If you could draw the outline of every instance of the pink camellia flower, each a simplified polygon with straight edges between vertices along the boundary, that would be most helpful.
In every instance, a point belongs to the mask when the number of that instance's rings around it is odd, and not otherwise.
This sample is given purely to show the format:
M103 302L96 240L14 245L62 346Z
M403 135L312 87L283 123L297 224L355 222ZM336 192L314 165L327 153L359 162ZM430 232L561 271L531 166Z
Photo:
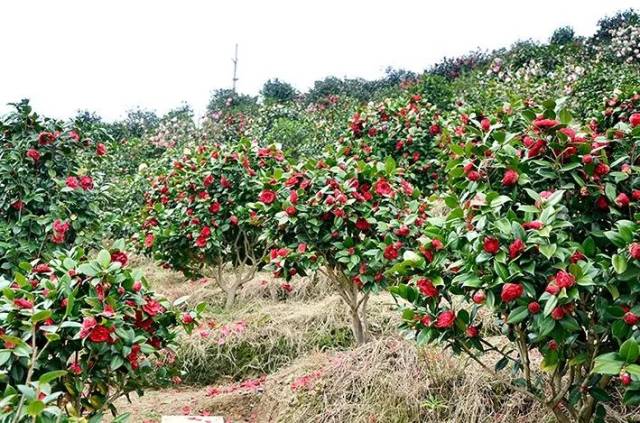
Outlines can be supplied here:
M516 184L519 178L519 176L518 172L512 169L508 169L505 173L502 180L502 185L505 186L512 186Z
M189 313L183 313L182 318L183 319L181 319L184 324L190 324L194 322L194 320L193 316Z
M499 251L500 245L498 239L489 236L484 238L483 243L483 250L488 253L491 254L495 254Z
M426 278L421 278L416 284L420 291L423 295L429 298L436 298L438 295L438 289L433 285L432 281Z
M384 197L392 197L394 192L391 186L387 180L383 178L379 178L374 184L374 189L377 194Z
M276 198L276 193L270 190L263 190L259 195L259 199L262 203L266 204L270 204L274 202Z
M41 156L38 150L34 149L29 149L26 153L26 157L30 158L35 162L37 162L40 158Z
M554 282L556 281L553 281L549 283L545 289L546 292L552 295L557 295L560 291L560 287Z
M97 156L105 156L107 152L106 146L102 143L98 143L96 147L96 152Z
M304 243L300 243L297 248L297 251L300 253L305 253L307 249L307 245Z
M66 178L66 186L72 189L76 189L80 187L80 183L77 177L73 176L70 176Z
M481 121L481 127L484 132L488 132L490 128L491 124L490 120L487 118L483 118Z
M233 215L229 218L230 223L235 226L238 225L239 220L237 216Z
M522 285L517 283L505 283L502 288L501 295L501 300L504 302L510 302L514 301L522 296L524 292L524 289Z
M439 329L445 329L450 328L454 325L456 317L454 312L451 310L446 310L439 314L436 319L435 327Z
M80 177L80 184L83 190L88 191L86 190L91 190L94 188L93 179L89 176L84 176Z
M629 121L632 127L634 127L634 128L640 125L640 113L635 113L630 116Z
M565 271L558 271L555 276L555 281L557 286L562 289L563 288L570 288L575 285L576 281L574 276L571 274Z
M72 129L69 133L69 137L75 141L80 141L80 137L77 131L73 130Z

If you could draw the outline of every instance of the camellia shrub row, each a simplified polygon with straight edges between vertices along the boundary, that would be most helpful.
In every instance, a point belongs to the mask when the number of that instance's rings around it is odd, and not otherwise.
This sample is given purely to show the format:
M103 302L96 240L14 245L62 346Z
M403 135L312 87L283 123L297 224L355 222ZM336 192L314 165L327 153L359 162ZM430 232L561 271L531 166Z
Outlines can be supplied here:
M122 250L124 242L117 242L111 251L101 250L94 259L85 258L81 249L73 249L66 253L59 253L49 262L23 262L11 280L0 277L0 340L2 344L0 351L0 420L13 422L32 421L82 421L85 417L98 422L105 411L116 412L113 403L119 397L134 391L140 392L149 382L162 383L171 380L170 364L175 356L172 350L178 327L182 326L189 332L196 323L197 312L178 312L178 303L172 304L150 291L142 273L128 269L128 255Z
M99 159L107 154L106 147L85 136L78 130L50 119L42 118L33 112L27 101L15 104L15 111L0 120L0 273L9 274L17 263L37 257L49 255L54 249L71 246L75 242L91 243L97 235L100 224L100 210L105 201L104 188L100 182L100 175L91 174L83 164L91 164L91 158Z
M510 366L514 373L513 388L546 405L560 421L590 422L594 415L602 418L605 410L601 403L611 400L618 386L625 387L624 400L629 403L640 402L640 351L638 340L640 317L640 245L639 241L640 201L640 167L638 149L640 142L640 98L636 95L597 118L584 124L573 120L570 112L552 100L541 105L516 103L497 114L454 114L441 135L448 145L446 167L450 192L444 199L450 210L446 219L431 222L425 236L439 236L445 245L438 259L417 264L407 262L403 273L412 279L391 289L411 304L403 312L406 328L414 332L419 343L434 342L445 343L455 351L466 353L491 372ZM484 335L478 318L484 308L498 319L510 343L509 347L494 344ZM499 360L490 368L477 355L487 351L498 353ZM539 369L532 358L539 353L543 356ZM426 289L424 279L432 281L436 289Z

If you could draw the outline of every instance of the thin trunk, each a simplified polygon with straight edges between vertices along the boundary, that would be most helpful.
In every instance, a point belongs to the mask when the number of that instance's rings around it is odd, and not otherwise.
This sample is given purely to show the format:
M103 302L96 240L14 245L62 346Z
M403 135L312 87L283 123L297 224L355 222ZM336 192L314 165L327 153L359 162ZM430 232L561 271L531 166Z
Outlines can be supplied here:
M362 320L358 312L358 309L352 309L352 331L356 340L358 346L363 345L367 340L367 335L364 328Z
M237 291L237 286L232 285L227 288L226 292L226 296L225 309L228 310L234 305Z

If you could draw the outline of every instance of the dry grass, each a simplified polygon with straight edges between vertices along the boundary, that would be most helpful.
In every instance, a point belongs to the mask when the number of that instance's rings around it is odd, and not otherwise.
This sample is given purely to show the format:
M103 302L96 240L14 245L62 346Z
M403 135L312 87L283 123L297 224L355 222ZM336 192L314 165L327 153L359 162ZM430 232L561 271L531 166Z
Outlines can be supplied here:
M209 384L226 378L236 380L272 372L289 363L297 357L316 351L350 348L354 344L350 326L350 317L345 306L339 296L334 294L314 301L299 301L273 302L258 300L239 306L227 313L216 315L216 327L204 330L205 338L199 330L182 340L178 355L178 363L186 372L185 381L190 383ZM377 334L388 333L396 328L399 322L397 314L390 305L391 298L387 295L380 295L370 301L370 324L372 332ZM231 333L224 337L228 329Z

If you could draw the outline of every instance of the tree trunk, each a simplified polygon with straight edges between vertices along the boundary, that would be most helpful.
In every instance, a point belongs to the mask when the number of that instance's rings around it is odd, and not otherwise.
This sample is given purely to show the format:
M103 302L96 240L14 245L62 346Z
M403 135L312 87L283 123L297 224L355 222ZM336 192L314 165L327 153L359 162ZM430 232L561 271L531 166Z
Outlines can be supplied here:
M234 304L237 290L237 286L230 286L226 291L226 295L225 310L229 310Z
M353 334L358 346L362 345L366 342L368 337L364 326L361 318L359 314L358 309L352 309L352 330Z

